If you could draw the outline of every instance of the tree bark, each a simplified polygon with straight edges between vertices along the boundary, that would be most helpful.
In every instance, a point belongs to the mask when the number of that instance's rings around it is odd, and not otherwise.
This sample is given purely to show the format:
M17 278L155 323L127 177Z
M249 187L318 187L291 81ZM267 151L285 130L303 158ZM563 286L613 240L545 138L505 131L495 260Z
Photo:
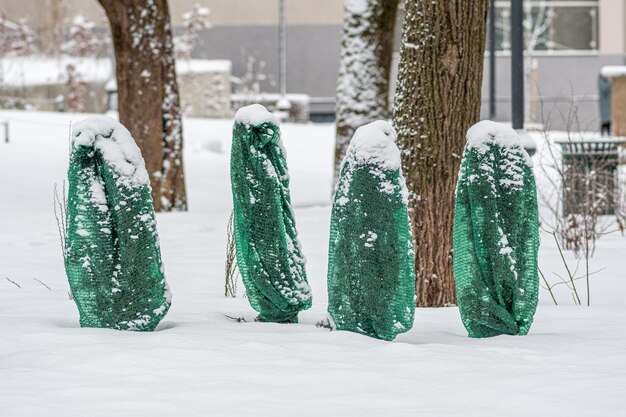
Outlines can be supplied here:
M182 151L183 145L180 103L176 76L171 24L167 0L99 0L105 11L110 22L115 52L120 122L127 127L141 149L151 181L153 203L156 211L187 210Z
M454 208L454 191L467 129L479 119L488 0L448 0L444 1L417 0L406 2L399 71L394 110L394 124L398 134L398 145L401 151L403 170L409 190L409 206L416 248L415 252L417 305L425 307L443 306L456 303L456 298L452 264L452 235Z
M337 84L336 123L336 140L334 166L334 179L333 186L337 182L340 166L351 138L358 127L376 120L389 118L389 76L393 50L393 36L399 0L346 0L343 29L340 66Z

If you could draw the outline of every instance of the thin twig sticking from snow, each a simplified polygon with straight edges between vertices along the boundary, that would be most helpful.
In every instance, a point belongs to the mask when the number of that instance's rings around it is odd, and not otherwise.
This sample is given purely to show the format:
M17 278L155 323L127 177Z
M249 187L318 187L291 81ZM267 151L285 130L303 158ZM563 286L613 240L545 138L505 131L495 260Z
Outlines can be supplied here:
M551 286L548 282L545 276L541 270L542 269L538 268L538 271L542 278L546 286L544 288L548 290L553 301L555 305L558 305L557 301L553 293L552 288L555 286L553 285Z
M33 280L34 280L42 285L47 288L47 289L51 291L52 289L46 284L37 278L33 278Z
M12 280L7 277L5 277L5 279L16 286L21 289L22 287L16 282Z
M64 180L61 192L62 194L60 197L57 183L54 184L53 195L53 207L61 244L62 256L65 261L66 256L65 249L65 245L67 234L67 226L65 221L66 217L67 205L67 196L65 184Z

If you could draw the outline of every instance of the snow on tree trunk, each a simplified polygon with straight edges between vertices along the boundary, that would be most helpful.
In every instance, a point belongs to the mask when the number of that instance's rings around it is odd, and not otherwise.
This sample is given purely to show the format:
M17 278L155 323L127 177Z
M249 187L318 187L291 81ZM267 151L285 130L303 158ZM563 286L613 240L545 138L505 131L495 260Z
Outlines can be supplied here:
M393 35L399 0L345 0L345 11L340 64L336 95L336 138L334 168L334 184L336 184L339 174L340 166L351 138L358 127L376 120L389 118L389 77L393 48Z
M237 260L250 303L259 313L259 320L284 323L297 322L297 312L311 307L311 292L306 278L305 261L297 235L294 215L291 206L288 171L276 118L258 103L239 109L235 116L231 154L231 180L234 208L234 231Z
M342 166L332 211L329 251L328 282L328 310L335 327L340 330L349 330L385 340L393 340L397 334L408 331L412 327L415 305L414 252L407 207L408 193L401 169L400 153L395 143L396 133L387 121L377 121L359 128L352 139Z
M537 257L539 244L538 225L538 207L535 180L532 170L532 162L524 149L516 132L510 128L490 121L483 121L469 129L458 180L454 224L454 266L458 303L463 323L471 337L489 337L502 334L523 335L527 333L532 323L538 300L538 276Z
M84 327L101 327L125 330L152 331L169 310L171 298L164 275L148 176L141 153L127 129L116 121L105 117L92 117L76 124L72 133L70 163L68 174L69 183L65 256L65 266L72 294L80 313L80 324Z
M398 133L398 145L401 150L403 169L409 191L409 211L413 226L413 234L416 245L416 281L417 305L425 307L450 305L456 302L452 265L452 238L454 191L466 131L479 117L488 1L449 0L445 1L418 0L405 3L405 14L394 113L394 125Z
M158 211L187 210L183 163L183 144L180 102L176 77L172 33L167 0L99 0L107 14L111 27L115 52L120 121L129 129L142 151L150 177L154 207Z

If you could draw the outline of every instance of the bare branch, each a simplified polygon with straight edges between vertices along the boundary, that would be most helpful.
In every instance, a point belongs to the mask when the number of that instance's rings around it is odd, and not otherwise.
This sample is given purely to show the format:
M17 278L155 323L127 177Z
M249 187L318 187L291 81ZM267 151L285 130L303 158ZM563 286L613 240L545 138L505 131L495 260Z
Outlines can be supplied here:
M549 292L552 299L555 305L559 305L558 304L552 290L553 286L550 286L545 276L541 270L542 269L538 269L539 273L541 276L547 287L546 288Z
M226 253L225 276L225 297L236 297L237 293L237 280L239 272L236 256L236 249L233 224L234 217L234 213L232 210L231 212L227 226L227 244Z
M21 289L22 287L16 282L12 280L7 277L5 277L5 279L16 286Z
M51 291L52 289L50 287L40 280L36 278L34 278L32 279L39 283L43 286L47 288L47 289Z

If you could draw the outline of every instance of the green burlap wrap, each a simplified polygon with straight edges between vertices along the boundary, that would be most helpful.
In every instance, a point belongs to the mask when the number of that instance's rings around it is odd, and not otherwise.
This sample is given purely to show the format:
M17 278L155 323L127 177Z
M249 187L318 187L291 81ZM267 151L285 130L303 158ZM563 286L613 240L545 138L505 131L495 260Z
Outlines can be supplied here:
M291 208L288 171L276 119L262 106L257 104L242 108L237 112L234 123L230 165L234 210L234 232L237 260L250 304L259 314L258 319L262 321L286 323L296 323L298 311L310 308L312 300L305 270L305 261L297 235L294 215Z
M456 198L453 239L454 249L454 271L458 302L463 323L471 337L489 337L502 334L523 335L527 333L532 323L538 300L538 280L537 257L539 243L538 230L538 209L535 180L532 170L532 162L523 148L515 131L508 127L489 121L483 121L470 128L459 174Z
M170 307L170 295L164 275L148 176L140 151L127 129L115 120L104 117L91 117L75 125L72 136L70 162L68 174L69 183L65 256L65 267L72 293L79 310L81 326L110 328L122 330L153 331Z
M396 133L388 122L378 121L357 129L341 166L339 180L333 203L330 232L328 278L328 310L336 330L347 330L386 340L393 340L397 334L408 331L412 327L415 307L415 280L413 244L407 208L408 195L400 164L400 153L395 143Z

